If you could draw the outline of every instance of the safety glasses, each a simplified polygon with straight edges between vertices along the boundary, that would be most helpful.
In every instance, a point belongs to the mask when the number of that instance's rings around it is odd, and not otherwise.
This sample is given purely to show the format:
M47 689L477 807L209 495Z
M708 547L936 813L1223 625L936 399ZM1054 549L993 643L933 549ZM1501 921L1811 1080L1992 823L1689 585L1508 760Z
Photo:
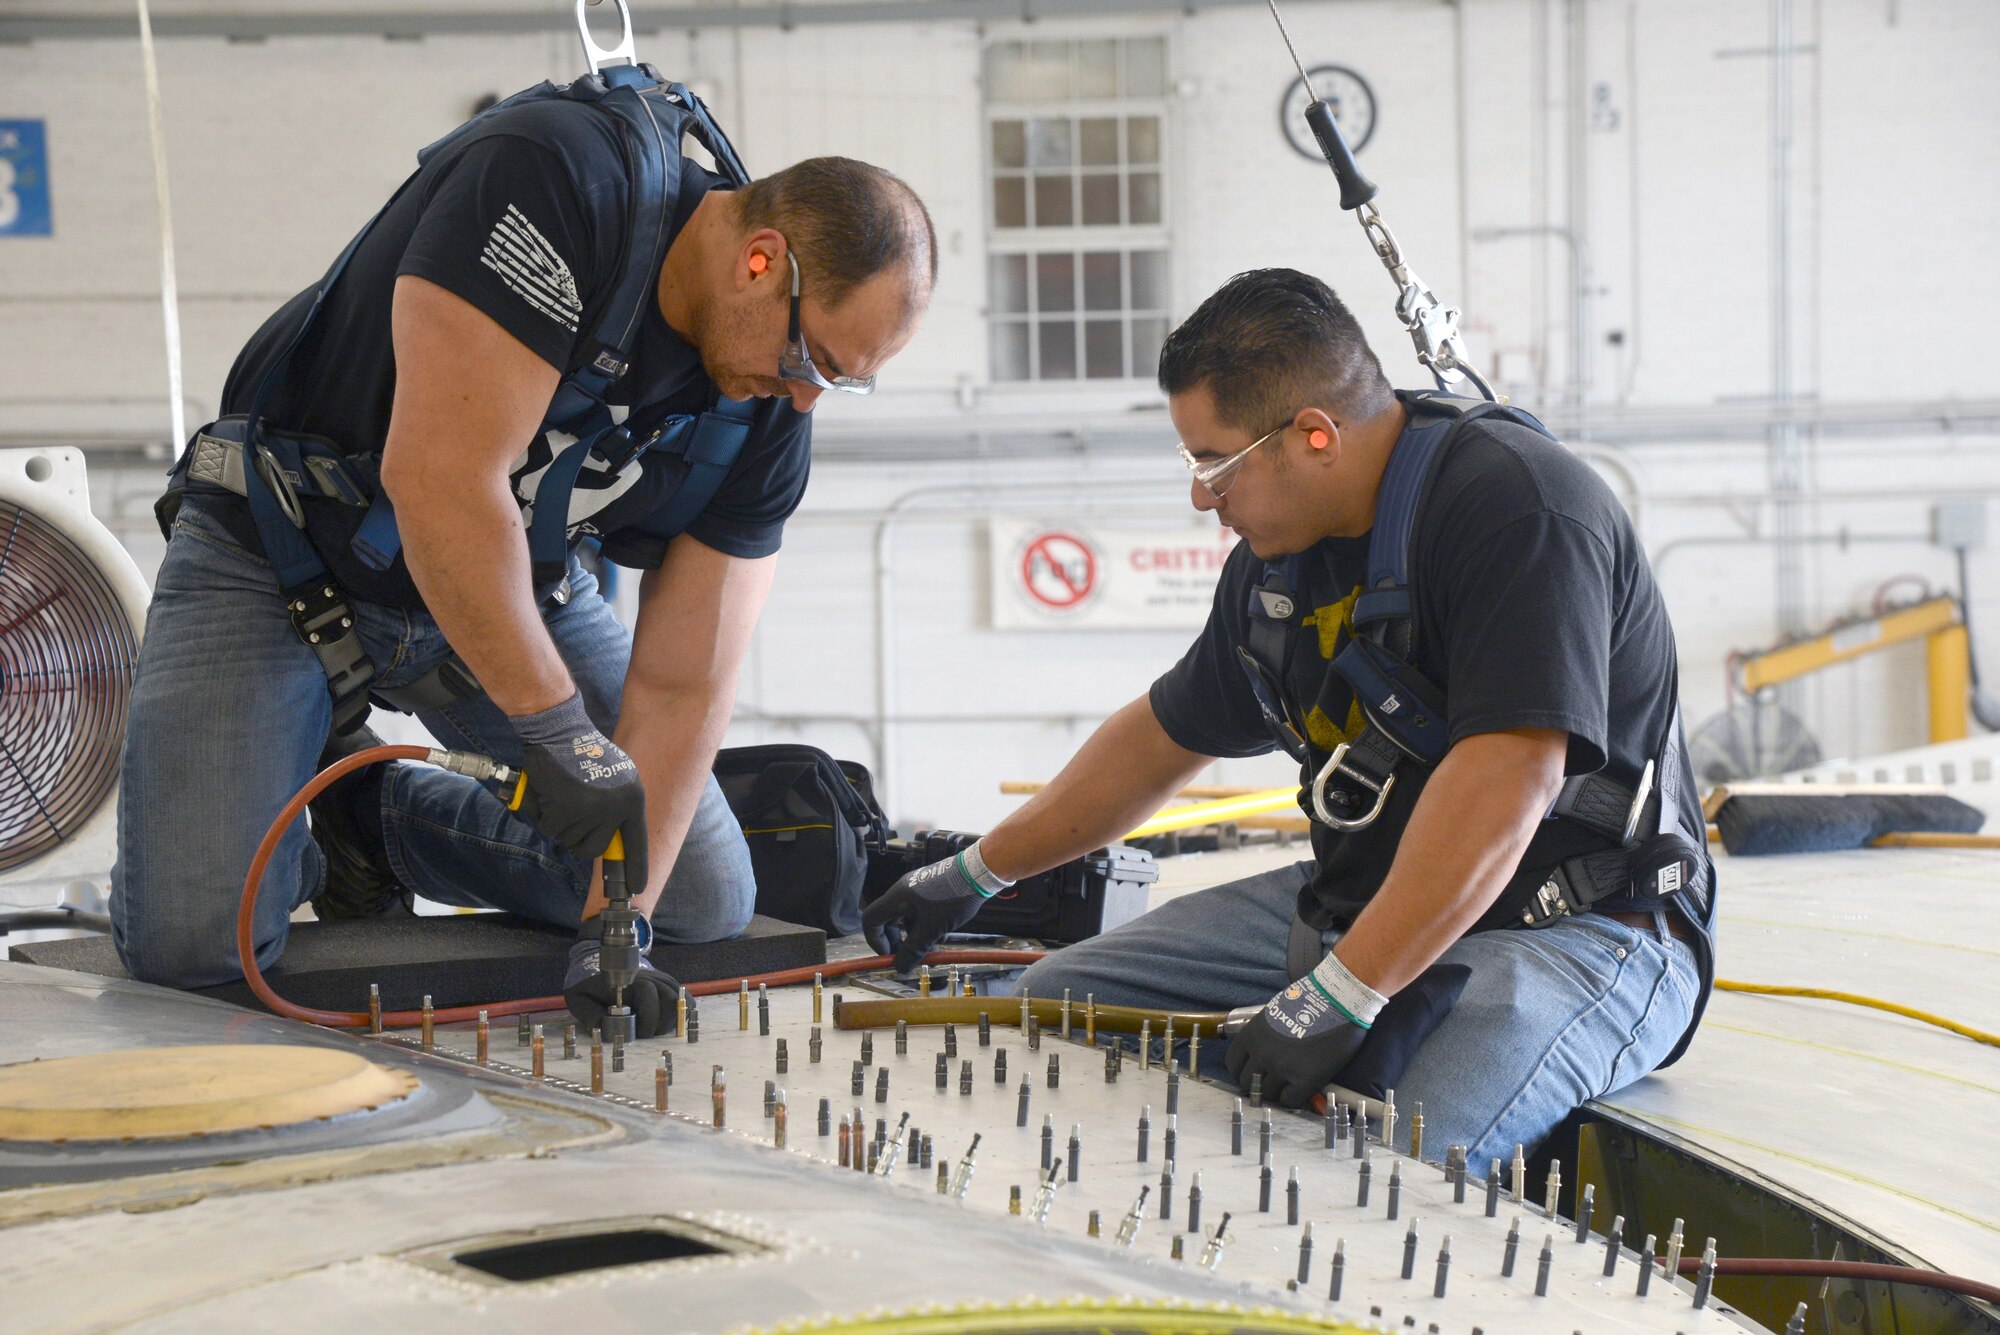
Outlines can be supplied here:
M1279 436L1292 424L1288 421L1260 438L1244 449L1219 460L1203 461L1196 458L1182 441L1177 447L1180 457L1198 482L1202 484L1216 500L1222 499L1241 467L1252 453L1262 445Z
M862 395L871 394L875 386L876 376L823 375L813 363L802 336L800 316L801 304L800 272L796 259L788 247L786 257L790 266L791 279L788 341L780 361L779 372L782 379L812 384L822 389L829 389Z

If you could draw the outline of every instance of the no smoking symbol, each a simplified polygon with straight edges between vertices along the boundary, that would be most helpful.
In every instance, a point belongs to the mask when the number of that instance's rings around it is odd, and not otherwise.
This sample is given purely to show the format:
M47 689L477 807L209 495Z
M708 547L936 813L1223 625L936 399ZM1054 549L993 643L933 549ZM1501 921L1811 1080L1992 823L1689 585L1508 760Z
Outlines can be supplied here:
M1067 532L1047 532L1033 538L1024 546L1020 568L1021 584L1032 603L1042 608L1058 611L1072 611L1087 601L1096 590L1100 573L1097 555L1085 541Z

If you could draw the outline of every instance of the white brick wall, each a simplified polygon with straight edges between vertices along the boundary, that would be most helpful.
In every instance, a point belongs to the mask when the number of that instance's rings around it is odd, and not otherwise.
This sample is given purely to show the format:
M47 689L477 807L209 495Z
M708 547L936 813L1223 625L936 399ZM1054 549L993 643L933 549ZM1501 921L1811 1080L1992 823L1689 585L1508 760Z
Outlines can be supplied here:
M1180 486L1168 454L1023 462L963 461L968 428L1015 411L1096 421L1156 398L1147 387L985 388L983 188L976 29L941 23L642 35L641 54L704 92L754 170L839 151L898 170L930 201L942 237L942 280L926 327L869 402L832 404L827 433L855 436L876 413L931 424L939 459L894 467L822 462L743 687L743 704L775 714L874 714L873 528L831 515L879 507L911 487L1068 481L1100 508L1129 487L1172 524ZM1797 387L1832 402L2000 399L2000 371L1980 319L2000 301L1995 192L2000 110L1990 93L2000 9L1989 0L1822 0L1799 6L1795 229ZM1585 84L1605 83L1618 125L1585 135L1585 231L1593 254L1593 403L1696 408L1760 397L1769 387L1767 57L1742 53L1769 44L1765 6L1733 0L1587 0ZM236 347L275 305L312 279L412 164L415 149L465 116L476 97L575 72L574 39L561 35L388 41L365 38L161 42L192 414L211 410ZM1571 377L1567 255L1551 241L1464 241L1463 230L1567 222L1561 2L1464 0L1462 78L1454 69L1454 9L1425 0L1293 1L1286 9L1303 56L1358 68L1376 89L1381 129L1361 160L1408 255L1443 296L1466 304L1473 347L1561 386ZM0 116L48 120L56 236L0 242L0 438L165 438L151 169L136 41L55 41L0 48ZM1037 23L1035 34L1143 29L1168 33L1180 86L1173 128L1174 301L1182 314L1232 271L1281 262L1318 271L1351 299L1399 383L1424 382L1390 313L1391 290L1323 173L1284 145L1274 115L1289 69L1267 16L1250 6L1198 14ZM985 629L983 549L977 525L961 520L899 526L895 543L898 710L915 715L1102 713L1137 692L1182 648L1179 634L1007 635ZM1646 534L1679 624L1690 719L1720 707L1722 654L1773 636L1773 558L1768 547L1667 546L1679 538L1736 534L1757 508L1673 499L1765 489L1762 441L1688 431L1682 440L1634 444ZM1934 497L2000 489L1995 436L1982 432L1830 435L1812 448L1813 531L1919 535ZM898 815L978 828L1005 810L992 779L1046 776L1070 753L1085 724L911 723L899 730ZM1807 692L1811 723L1831 754L1895 749L1922 741L1920 650L1828 674ZM1947 555L1916 542L1813 549L1807 568L1812 617L1852 610L1891 574L1952 578ZM103 471L95 499L148 568L157 560L148 475ZM1987 552L1974 567L1978 619L2000 626L2000 562ZM870 754L859 727L827 723L808 730L838 751Z

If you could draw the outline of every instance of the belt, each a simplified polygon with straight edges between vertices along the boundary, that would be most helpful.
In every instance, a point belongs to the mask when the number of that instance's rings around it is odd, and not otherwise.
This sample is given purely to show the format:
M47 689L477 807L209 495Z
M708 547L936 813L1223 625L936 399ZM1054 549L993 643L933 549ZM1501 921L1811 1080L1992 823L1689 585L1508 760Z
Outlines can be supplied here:
M1659 912L1664 915L1667 933L1674 938L1693 947L1695 940L1692 928L1683 916L1664 907ZM1653 912L1635 911L1607 911L1601 915L1641 930L1654 929L1656 916Z

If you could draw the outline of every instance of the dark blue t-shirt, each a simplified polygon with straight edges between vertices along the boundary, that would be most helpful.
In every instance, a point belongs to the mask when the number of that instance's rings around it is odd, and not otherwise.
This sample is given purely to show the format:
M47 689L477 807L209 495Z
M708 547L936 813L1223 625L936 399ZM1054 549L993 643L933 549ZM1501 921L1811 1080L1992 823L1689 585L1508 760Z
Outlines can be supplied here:
M406 273L435 283L475 306L551 365L567 374L578 365L617 279L628 226L628 175L617 121L587 104L554 98L497 112L494 132L440 153L418 171L376 222L336 285L266 412L272 425L329 439L350 456L380 458L396 387L390 311L395 280ZM809 476L810 418L780 398L758 401L749 439L715 496L686 531L704 544L733 557L757 558L777 551L786 519L797 509ZM634 527L669 500L686 471L677 459L652 453L617 476L586 466L573 493L568 518L571 539L598 536L608 559L634 567L658 567L666 545ZM718 398L696 350L667 326L655 300L647 300L629 360L631 368L607 398L615 414L700 413ZM410 609L422 604L402 558L382 572L355 560L348 547L361 512L323 500L308 500L315 543L349 596ZM266 370L305 316L311 290L289 301L250 339L233 367L222 398L225 413L247 412ZM530 510L541 473L569 437L552 432L525 442L510 471L517 497ZM685 158L671 231L677 234L707 191L725 187L721 179ZM240 508L228 518L246 544L256 547L254 530Z

